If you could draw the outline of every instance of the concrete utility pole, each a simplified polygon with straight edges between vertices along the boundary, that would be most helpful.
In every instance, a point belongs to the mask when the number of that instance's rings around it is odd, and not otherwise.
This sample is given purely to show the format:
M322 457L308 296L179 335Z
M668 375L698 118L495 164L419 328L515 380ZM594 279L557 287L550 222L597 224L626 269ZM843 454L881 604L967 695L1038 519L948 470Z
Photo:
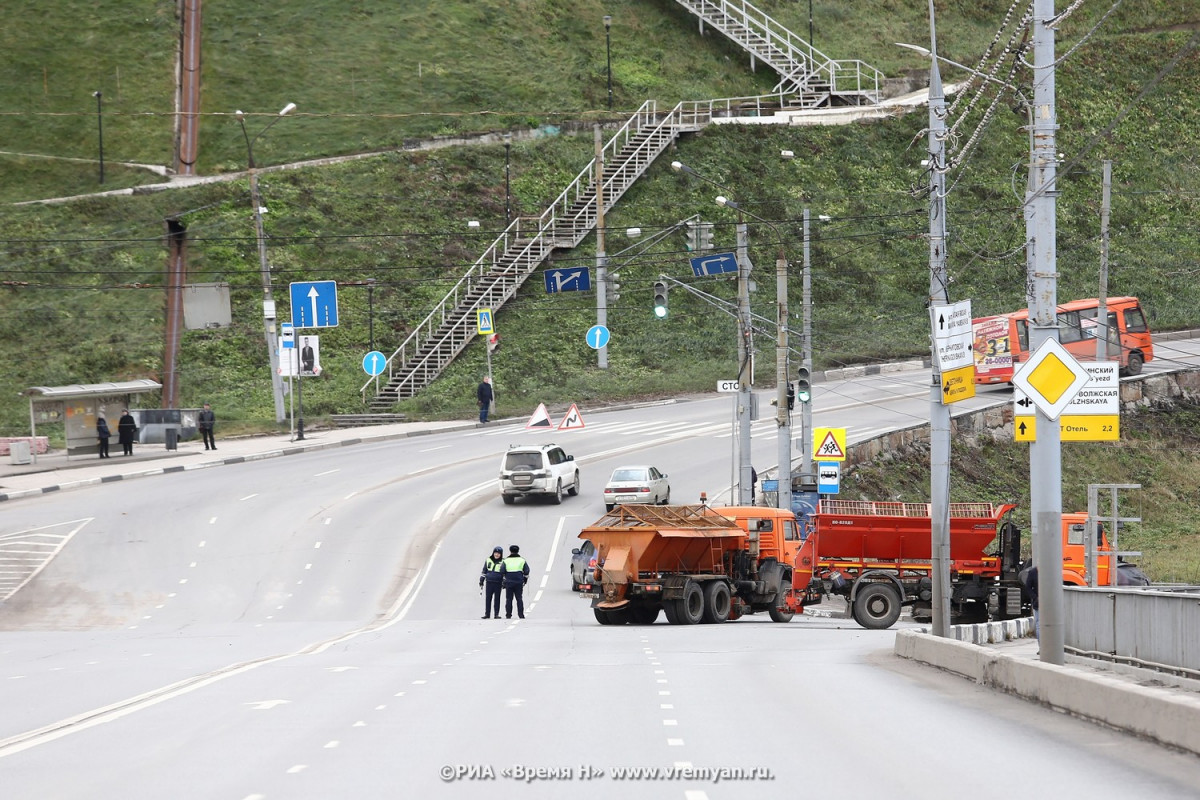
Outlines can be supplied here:
M751 264L748 253L748 231L739 211L739 221L737 225L737 237L736 258L738 265L738 338L739 385L737 414L738 418L739 465L739 505L749 505L752 501L753 474L751 460L752 384L751 356L752 352L749 289L749 279Z
M788 287L787 260L783 242L781 238L776 264L777 300L777 356L776 363L777 399L777 450L778 508L791 509L791 470L792 452L790 411L787 399L790 382L788 372L789 323L788 310Z
M607 256L605 250L605 238L604 175L605 169L603 147L600 125L594 125L594 139L596 172L595 176L597 211L596 293L597 315L597 325L607 326L607 303L608 299ZM607 352L607 345L597 348L598 368L606 370L608 365Z
M1027 235L1032 253L1027 284L1029 291L1030 352L1035 351L1046 339L1058 340L1056 265L1056 135L1054 30L1047 26L1054 16L1054 0L1035 0L1033 26L1034 150L1032 156L1032 183L1026 207ZM1036 440L1030 445L1031 508L1034 558L1038 568L1040 632L1040 657L1043 662L1063 665L1065 644L1064 601L1061 571L1063 560L1061 533L1062 497L1061 455L1061 434L1058 421L1047 418L1039 408L1036 412Z
M812 311L810 261L810 213L807 207L803 210L803 230L802 325L802 365L811 375L813 366L812 357L812 336L811 317ZM809 401L801 403L801 470L806 475L812 475L814 471L812 456L812 410L813 400L810 396Z
M950 535L949 531L950 439L951 413L942 396L942 377L939 369L936 337L932 337L932 379L930 391L931 437L931 542L932 564L932 629L935 636L946 637L950 636ZM928 304L931 310L931 320L936 318L936 309L949 304L946 256L945 118L946 114L945 98L937 59L934 2L929 0L931 48L929 107L929 154L930 188L929 204L930 276Z
M1109 257L1109 230L1111 195L1111 180L1112 160L1102 161L1103 171L1102 186L1100 276L1096 322L1097 348L1096 361L1108 361L1108 342L1115 332L1108 327L1107 301L1107 292Z

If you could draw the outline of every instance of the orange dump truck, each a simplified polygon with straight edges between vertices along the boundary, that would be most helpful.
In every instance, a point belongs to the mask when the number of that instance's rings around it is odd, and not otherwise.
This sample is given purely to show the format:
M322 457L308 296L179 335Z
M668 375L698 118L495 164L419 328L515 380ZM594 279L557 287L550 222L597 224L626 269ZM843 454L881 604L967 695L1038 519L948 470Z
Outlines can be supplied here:
M932 617L931 513L929 504L822 499L815 514L809 515L807 537L796 559L796 584L809 586L803 600L805 606L820 602L822 595L839 595L847 599L852 617L865 628L885 629L897 622L903 606L910 606L914 620L926 620ZM1027 614L1020 578L1021 531L1008 518L1015 504L950 503L950 607L952 624L1014 618ZM1085 585L1084 531L1087 515L1082 513L1062 514L1063 584ZM1110 547L1102 525L1098 527L1097 584L1108 585L1112 568L1117 568L1118 584L1129 585L1149 583L1133 565L1121 563Z
M592 607L599 624L652 624L662 611L670 624L718 623L765 610L775 622L788 622L802 607L799 601L810 578L807 574L799 588L793 585L793 566L801 544L795 517L790 511L766 507L738 507L622 505L579 533L579 538L591 540L597 548Z

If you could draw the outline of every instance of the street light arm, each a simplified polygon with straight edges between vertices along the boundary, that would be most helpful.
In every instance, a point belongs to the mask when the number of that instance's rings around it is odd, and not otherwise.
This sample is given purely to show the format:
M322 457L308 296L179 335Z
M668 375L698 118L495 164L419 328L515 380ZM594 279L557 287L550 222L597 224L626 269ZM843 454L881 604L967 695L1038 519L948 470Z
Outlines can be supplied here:
M239 122L247 145L249 166L253 170L255 167L252 150L253 143L281 119L296 109L296 103L289 102L269 123L256 134L253 138L249 137L244 122L245 118L245 114L240 110L235 111L235 115Z

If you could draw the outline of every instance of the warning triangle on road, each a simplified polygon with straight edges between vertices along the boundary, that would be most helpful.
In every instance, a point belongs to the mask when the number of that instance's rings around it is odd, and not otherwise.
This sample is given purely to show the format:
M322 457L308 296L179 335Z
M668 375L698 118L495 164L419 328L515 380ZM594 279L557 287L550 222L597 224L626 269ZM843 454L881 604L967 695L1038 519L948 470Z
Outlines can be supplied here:
M833 432L829 431L816 451L815 456L833 459L845 459L845 452L839 444Z
M540 403L535 411L530 418L525 429L549 429L554 427L544 403Z
M561 422L558 426L558 430L562 430L583 429L585 425L579 412L575 403L573 403Z

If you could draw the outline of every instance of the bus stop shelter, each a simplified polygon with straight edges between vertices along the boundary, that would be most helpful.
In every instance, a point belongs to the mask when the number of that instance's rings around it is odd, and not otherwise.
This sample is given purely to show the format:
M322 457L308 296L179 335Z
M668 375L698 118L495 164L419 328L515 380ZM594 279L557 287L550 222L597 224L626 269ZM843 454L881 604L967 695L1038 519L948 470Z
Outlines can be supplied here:
M31 436L36 439L37 423L48 424L60 423L64 425L67 456L97 454L99 449L96 425L98 417L103 416L108 420L115 437L116 425L122 410L130 408L132 399L138 395L160 390L163 385L148 378L129 381L94 384L82 384L53 387L40 386L27 388L21 394L29 397L30 409Z

